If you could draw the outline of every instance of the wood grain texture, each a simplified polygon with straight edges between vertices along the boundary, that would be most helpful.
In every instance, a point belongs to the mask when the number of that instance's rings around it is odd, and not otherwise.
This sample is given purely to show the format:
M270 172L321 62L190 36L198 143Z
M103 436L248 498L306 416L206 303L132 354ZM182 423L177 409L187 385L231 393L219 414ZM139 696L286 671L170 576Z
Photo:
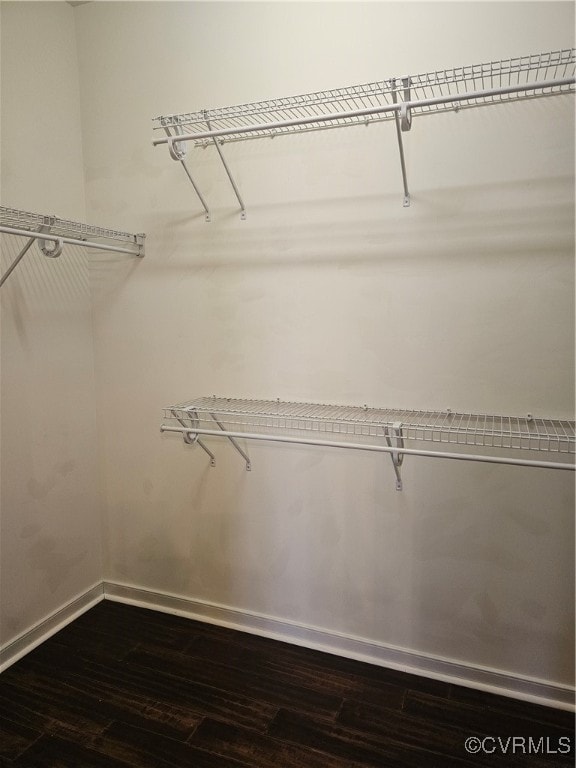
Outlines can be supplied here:
M362 768L469 768L476 766L511 768L555 768L574 764L574 718L572 714L371 665L183 618L104 600L4 672L0 678L0 768ZM518 749L496 754L467 754L464 744L468 736L532 739L550 749L529 755ZM563 739L572 746L570 753L551 752Z

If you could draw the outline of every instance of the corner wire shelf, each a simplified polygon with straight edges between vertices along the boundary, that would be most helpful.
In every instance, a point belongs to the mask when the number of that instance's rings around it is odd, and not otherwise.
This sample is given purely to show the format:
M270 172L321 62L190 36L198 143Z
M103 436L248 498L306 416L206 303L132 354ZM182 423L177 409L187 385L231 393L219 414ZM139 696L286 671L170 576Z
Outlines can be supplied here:
M263 400L221 398L213 396L197 398L165 409L161 432L180 433L188 445L198 444L209 456L211 466L215 465L215 456L202 440L201 436L227 437L246 462L246 469L251 470L250 460L237 439L258 440L382 452L390 454L396 476L396 489L403 490L400 469L405 455L412 455L574 471L576 466L568 461L553 461L520 457L512 458L496 453L499 449L542 454L551 453L571 457L576 453L575 421L540 418L529 415L522 417L463 413L330 405ZM459 452L407 447L406 443L438 443L460 446ZM479 454L467 451L471 446L497 451Z
M506 102L574 93L576 66L575 49L571 48L422 74L395 78L342 88L221 108L154 117L154 130L163 132L165 136L153 140L153 146L166 144L173 159L181 163L204 208L206 220L210 221L210 211L185 162L187 144L191 142L196 147L215 145L239 202L242 219L246 214L245 207L220 146L226 142L276 136L332 128L355 126L390 120L395 120L404 190L404 207L410 206L402 133L410 130L413 118L435 113L492 105Z
M145 235L128 233L80 223L50 215L44 215L7 207L0 206L0 233L24 237L29 239L0 279L1 287L36 240L43 255L52 258L60 257L64 244L74 245L142 257L144 256Z

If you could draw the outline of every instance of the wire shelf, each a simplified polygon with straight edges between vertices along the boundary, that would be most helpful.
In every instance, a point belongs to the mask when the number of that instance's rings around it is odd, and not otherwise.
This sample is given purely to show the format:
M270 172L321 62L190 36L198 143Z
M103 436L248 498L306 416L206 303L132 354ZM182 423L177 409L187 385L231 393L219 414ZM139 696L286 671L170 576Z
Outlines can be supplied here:
M382 438L392 430L401 427L402 439L409 441L420 441L492 448L575 454L575 421L530 417L516 417L460 413L330 405L264 400L255 400L214 397L201 397L182 404L164 409L164 426L189 429L192 434L195 429L217 429L217 425L231 431L256 430L268 433L302 433L328 440L339 440L351 438Z
M89 225L49 215L45 215L24 211L18 209L0 206L0 226L12 227L36 233L41 227L49 227L50 234L81 239L93 238L111 240L140 246L141 235L134 235L126 232Z
M235 141L307 131L366 124L395 119L394 102L405 100L404 82L408 78L391 78L386 80L306 94L207 110L154 117L154 128L172 136L202 134L210 124L210 131L234 131L228 135L219 136L219 142ZM409 80L411 109L413 116L475 107L505 102L574 92L574 81L576 65L575 48L537 54L410 76ZM390 107L390 111L351 116L346 113ZM305 123L278 127L276 124L293 120L306 120ZM211 142L210 138L203 137L193 142L199 147ZM431 104L422 102L448 98L445 102ZM491 93L503 88L511 88L510 93ZM462 97L478 93L474 98L467 99ZM535 87L523 91L526 85ZM569 79L573 82L556 83Z

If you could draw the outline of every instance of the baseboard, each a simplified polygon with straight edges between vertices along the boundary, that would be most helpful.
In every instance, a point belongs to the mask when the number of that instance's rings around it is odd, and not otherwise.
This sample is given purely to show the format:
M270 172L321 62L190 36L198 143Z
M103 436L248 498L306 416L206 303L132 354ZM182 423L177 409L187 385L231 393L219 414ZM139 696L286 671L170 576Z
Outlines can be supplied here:
M160 611L230 628L377 665L543 705L574 711L575 691L573 687L511 674L497 670L465 664L454 660L432 656L356 637L227 606L144 589L120 583L104 582L94 586L22 634L0 649L0 673L102 600L107 599Z
M177 615L266 637L377 665L547 706L574 711L575 691L573 687L510 674L497 670L465 664L454 660L436 657L364 639L226 606L148 590L120 583L104 582L104 595L106 599Z
M6 669L32 650L82 614L104 599L103 583L100 582L54 612L49 616L5 645L0 650L0 673Z

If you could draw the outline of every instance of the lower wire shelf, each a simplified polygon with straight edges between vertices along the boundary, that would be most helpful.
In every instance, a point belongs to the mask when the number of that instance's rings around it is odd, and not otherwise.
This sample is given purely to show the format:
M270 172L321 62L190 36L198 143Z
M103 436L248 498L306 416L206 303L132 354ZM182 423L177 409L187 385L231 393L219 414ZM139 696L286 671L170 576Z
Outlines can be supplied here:
M541 418L529 414L524 417L433 411L326 405L275 400L256 400L214 397L197 398L165 409L161 431L180 433L187 444L197 444L209 455L211 466L215 465L215 456L201 438L205 436L226 437L245 460L247 470L251 469L250 459L237 440L259 440L382 452L390 454L395 472L397 490L403 489L400 468L405 455L484 462L562 470L576 470L572 457L576 451L575 421ZM413 447L407 444L422 442L458 446L457 450ZM542 453L559 455L555 461L542 458ZM482 453L470 452L471 446L489 450ZM518 452L517 456L503 455L502 451Z

